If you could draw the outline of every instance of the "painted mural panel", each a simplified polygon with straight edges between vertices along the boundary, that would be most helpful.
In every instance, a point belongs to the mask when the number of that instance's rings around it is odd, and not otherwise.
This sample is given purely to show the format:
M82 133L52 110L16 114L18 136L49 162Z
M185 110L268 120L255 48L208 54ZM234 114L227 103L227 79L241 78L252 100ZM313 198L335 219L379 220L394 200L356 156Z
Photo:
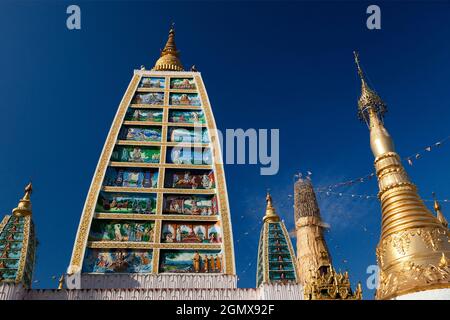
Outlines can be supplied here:
M92 224L89 237L89 241L118 241L141 242L154 242L154 222L145 222L105 220L101 220L95 219Z
M13 216L9 218L0 235L0 280L15 280L17 275L17 270L19 266L19 261L23 244L24 218Z
M20 241L20 245L15 245L12 243L8 241L5 241L3 248L0 254L0 259L19 259L20 257L21 250L22 246L22 244Z
M111 161L120 162L126 162L149 163L159 163L160 159L160 147L150 147L128 146L116 146L113 151L111 158Z
M151 273L152 269L152 250L139 250L117 249L87 249L83 265L83 272L90 273Z
M161 241L165 243L222 243L222 236L220 222L214 223L197 223L175 222L167 222L163 224L161 237Z
M105 192L101 191L96 206L96 212L104 213L123 214L156 214L156 194L134 194L112 193Z
M215 179L213 171L197 170L166 170L165 183L166 188L196 189L211 189L215 188Z
M127 187L142 188L156 188L158 179L158 171L149 169L141 168L118 168L108 167L105 178L104 183L105 186Z
M169 122L180 123L201 124L207 123L206 122L205 116L203 112L204 111L197 110L170 110L169 115Z
M201 102L199 97L197 93L170 93L169 97L169 101L170 105L174 105L176 106L180 105L189 106L201 106Z
M210 148L195 147L191 147L187 146L185 147L169 147L167 154L167 162L169 163L191 165L212 165L212 157Z
M271 254L269 254L269 262L289 262L291 261L291 257L289 254L273 253Z
M175 214L194 215L198 215L209 216L218 214L218 207L216 195L208 196L177 195L164 195L163 206L163 214Z
M158 92L149 92L147 93L137 92L133 98L132 100L132 104L140 104L159 105L163 105L164 101L164 93Z
M161 141L161 127L122 127L120 132L119 139L123 139L131 141L153 142L157 142Z
M288 262L271 262L273 261L269 262L269 268L270 270L279 271L294 271L294 268L291 262L290 261Z
M4 252L7 251L11 250L14 251L20 251L22 248L22 242L12 242L4 240L0 240L0 253L1 251L0 257L7 255L8 254Z
M2 233L0 236L0 241L4 240L9 241L22 241L23 239L23 233L19 232L2 232Z
M160 254L160 272L167 273L221 273L223 270L223 260L221 251L217 250L162 250Z
M293 271L284 271L272 272L273 271L269 272L269 276L270 280L275 281L296 281L295 272Z
M125 120L132 121L141 121L158 122L162 122L163 113L162 109L141 109L129 108L126 115Z
M165 88L165 78L144 77L143 77L142 77L140 82L139 84L139 88Z
M173 128L169 128L168 135L168 140L172 142L187 143L208 143L209 141L208 132L206 128L175 128L171 127Z
M195 82L193 78L171 78L170 81L170 88L173 89L186 89L191 90L196 89Z
M10 268L6 268L4 269L0 268L0 280L12 281L16 279L17 273L17 267L13 268L15 269Z

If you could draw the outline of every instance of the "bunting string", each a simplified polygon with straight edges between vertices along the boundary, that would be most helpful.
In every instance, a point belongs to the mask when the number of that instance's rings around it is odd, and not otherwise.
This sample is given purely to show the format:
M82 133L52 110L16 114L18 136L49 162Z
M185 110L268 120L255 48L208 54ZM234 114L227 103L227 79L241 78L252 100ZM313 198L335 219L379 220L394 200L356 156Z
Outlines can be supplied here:
M410 155L401 159L405 162L410 166L413 166L414 162L422 158L424 153L428 153L435 150L439 148L450 140L450 136L448 136L434 143L429 145ZM319 192L324 191L329 191L339 187L348 186L354 185L354 184L366 182L370 180L375 177L375 173L373 172L357 178L322 187L315 188L315 190Z
M360 194L350 193L334 192L326 190L316 190L316 192L330 196L349 197L357 199L362 199L369 200L378 199L378 195L368 194ZM447 199L436 199L438 202L443 203L450 203L450 198L445 198ZM436 200L432 199L421 199L425 202L433 202Z

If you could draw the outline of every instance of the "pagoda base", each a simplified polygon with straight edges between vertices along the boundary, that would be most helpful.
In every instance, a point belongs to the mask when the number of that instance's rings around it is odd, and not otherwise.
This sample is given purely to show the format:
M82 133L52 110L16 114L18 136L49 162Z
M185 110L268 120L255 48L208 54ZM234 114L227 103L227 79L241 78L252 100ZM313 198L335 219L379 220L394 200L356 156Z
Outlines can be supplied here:
M237 278L235 275L213 274L125 274L82 274L79 288L75 285L75 289L110 289L114 288L121 289L137 288L154 289L195 289L199 288L206 289L233 289L237 287Z
M399 296L391 300L450 300L450 288L443 288L441 289L435 289L423 291L416 292Z
M303 300L303 290L301 285L293 284L264 284L257 288L161 288L124 288L120 289L116 288L88 289L32 289L28 290L24 289L22 285L17 284L0 283L0 300Z

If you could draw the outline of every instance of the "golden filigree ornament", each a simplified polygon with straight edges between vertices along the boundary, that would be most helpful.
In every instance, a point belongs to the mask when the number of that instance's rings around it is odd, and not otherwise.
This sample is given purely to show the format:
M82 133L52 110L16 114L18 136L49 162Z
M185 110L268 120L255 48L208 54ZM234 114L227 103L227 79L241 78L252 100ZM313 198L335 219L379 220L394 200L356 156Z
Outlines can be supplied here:
M318 269L314 271L310 270L311 275L309 280L304 287L304 296L305 300L362 300L362 288L361 283L358 283L355 292L352 291L349 279L348 272L340 273L335 272L334 268L330 265L322 266Z
M442 262L442 258L450 255L449 234L444 216L438 213L438 217L434 216L425 205L419 196L416 187L410 180L395 149L392 139L383 124L383 118L386 108L380 97L369 88L359 63L358 56L355 52L355 60L362 85L362 93L358 103L359 115L368 125L370 130L370 142L372 151L375 157L375 166L379 187L379 197L382 209L382 224L380 241L377 248L377 259L380 269L379 287L376 294L376 299L390 299L405 294L438 288L450 288L450 270L447 264Z

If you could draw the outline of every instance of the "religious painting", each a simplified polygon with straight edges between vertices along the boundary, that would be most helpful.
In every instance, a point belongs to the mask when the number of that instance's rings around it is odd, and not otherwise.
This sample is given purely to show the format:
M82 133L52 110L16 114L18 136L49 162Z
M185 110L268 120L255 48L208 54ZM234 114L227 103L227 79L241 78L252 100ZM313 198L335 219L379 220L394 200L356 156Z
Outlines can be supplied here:
M89 241L118 241L141 242L154 242L154 222L141 222L127 221L119 220L121 221L107 220L95 219L92 224L89 237Z
M184 147L169 147L167 154L167 162L169 163L191 165L212 165L212 157L210 148L194 147L186 146Z
M284 254L278 253L280 254L274 253L270 254L269 255L269 262L289 262L291 261L291 257L290 254Z
M7 267L3 269L0 266L0 280L4 280L8 281L15 280L17 275L17 270L18 266L11 268ZM1 265L1 261L0 259L0 263ZM18 260L17 261L18 263Z
M288 246L272 246L270 244L268 250L269 254L290 254L290 252Z
M156 214L156 194L134 194L112 193L105 192L101 191L96 206L96 212L102 213L123 214Z
M169 97L169 101L170 105L176 105L195 106L200 106L201 104L200 99L197 93L170 93Z
M213 171L197 170L167 170L165 180L165 187L168 188L194 189L211 189L215 188L215 180Z
M2 233L9 232L23 232L23 223L21 222L16 222L11 219L10 220L5 226Z
M11 242L5 241L5 243L3 247L4 248L0 250L0 259L19 259L20 257L21 252L21 248L14 246L13 245Z
M23 239L23 233L21 232L2 232L0 235L0 241L4 240L7 241L22 241Z
M212 223L199 223L177 222L167 222L163 224L161 237L161 241L165 243L221 243L222 241L220 222Z
M268 242L270 247L271 246L286 246L287 244L286 239L283 237L269 237Z
M111 158L111 161L122 162L150 163L159 163L160 159L160 147L150 147L128 146L118 146L114 148Z
M126 115L125 120L130 121L139 121L158 122L162 122L163 112L161 109L141 109L129 108Z
M160 272L165 273L223 273L223 256L220 250L161 250L160 257Z
M150 250L111 249L87 249L83 265L83 269L82 272L89 273L152 273L152 251Z
M170 88L173 89L184 89L191 90L196 89L195 82L193 78L171 78L170 81Z
M104 183L105 186L125 187L144 188L156 188L158 179L158 171L144 168L122 168L108 167L105 178Z
M173 128L169 128L168 136L168 140L172 142L185 143L208 143L209 141L208 132L206 128L175 128L171 127Z
M195 215L210 216L214 215L218 215L218 208L217 199L215 195L197 195L164 195L163 202L163 214L172 214Z
M140 92L136 93L132 100L132 104L140 104L159 105L163 105L164 101L164 93L158 92L151 92L145 93Z
M139 88L165 88L165 78L144 77L143 77L142 77L140 82L139 84Z
M295 272L293 271L284 271L280 270L282 271L273 271L269 272L269 279L273 281L282 281L280 282L287 281L296 281Z
M272 270L281 272L282 271L294 271L294 268L291 262L290 261L286 262L280 261L275 261L277 262L270 261L269 264L269 269Z
M206 122L205 116L203 112L204 111L197 110L170 110L169 113L169 122L180 123L201 124L207 123Z
M157 142L161 141L161 127L122 127L119 137L126 140L132 141L153 142Z
M2 256L4 251L11 251L9 250L16 251L20 251L22 248L22 242L10 242L6 240L0 240L0 256ZM3 232L5 232L4 230Z

